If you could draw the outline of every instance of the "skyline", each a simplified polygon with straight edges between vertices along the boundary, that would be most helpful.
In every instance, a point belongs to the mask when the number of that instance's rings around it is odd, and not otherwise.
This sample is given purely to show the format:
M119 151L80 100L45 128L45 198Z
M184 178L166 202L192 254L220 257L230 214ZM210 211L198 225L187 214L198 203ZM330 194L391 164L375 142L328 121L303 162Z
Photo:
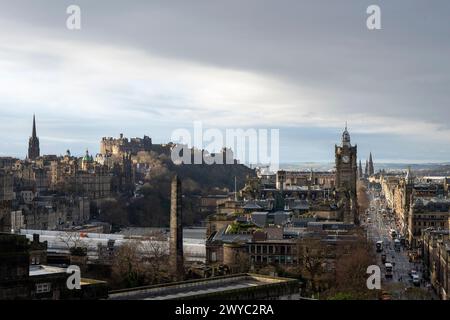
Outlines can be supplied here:
M99 146L101 138L110 138L108 137L118 138L122 133L110 136L102 136L97 143L93 142L89 142L85 143L92 146L92 148L86 147L85 150L73 152L69 145L71 141L65 140L68 144L68 146L64 152L45 152L45 148L44 146L42 155L55 155L59 156L64 155L66 151L70 150L72 155L83 157L88 150L90 154L94 155L99 153ZM334 163L331 158L320 161L279 161L282 168L286 166L296 165L315 164L321 166L326 166ZM418 161L410 160L384 161L377 161L379 165L396 164L448 164L449 162L425 161ZM39 123L36 118L36 114L33 114L31 127L32 133L28 138L31 139L39 130L35 127L39 127ZM27 156L23 157L19 155L16 155L0 153L0 156L10 156L22 159L26 158ZM368 156L366 157L358 155L358 159L364 162L369 159L369 155L373 152L370 151ZM170 139L163 141L154 141L152 137L153 143L159 144L159 142L163 144L171 142ZM140 136L130 136L124 135L124 138L141 138L144 136L149 134L144 134ZM47 136L44 140L51 141ZM39 134L37 133L37 138L41 140ZM203 128L204 131L209 128ZM347 128L347 123L345 128Z
M70 1L29 3L23 0L3 5L0 14L0 70L3 75L0 85L0 116L3 132L0 148L2 156L25 157L32 113L36 113L43 154L63 154L68 148L75 154L82 154L87 147L95 153L103 136L117 136L122 132L128 137L148 135L157 143L169 142L172 131L178 128L192 128L193 121L200 120L208 127L227 128L280 128L280 161L284 163L307 162L326 162L332 160L332 149L339 140L344 124L348 121L353 143L358 144L358 156L364 160L372 150L376 161L416 163L450 161L450 128L447 120L450 116L450 63L448 59L450 46L446 13L450 8L450 2L439 1L431 8L423 1L377 1L382 11L383 30L370 31L365 28L365 10L372 1L350 1L325 5L291 1L240 2L231 0L225 5L212 1L200 1L195 4L159 1L134 1L126 4L113 1L77 1L82 10L83 29L75 32L65 29L65 10Z

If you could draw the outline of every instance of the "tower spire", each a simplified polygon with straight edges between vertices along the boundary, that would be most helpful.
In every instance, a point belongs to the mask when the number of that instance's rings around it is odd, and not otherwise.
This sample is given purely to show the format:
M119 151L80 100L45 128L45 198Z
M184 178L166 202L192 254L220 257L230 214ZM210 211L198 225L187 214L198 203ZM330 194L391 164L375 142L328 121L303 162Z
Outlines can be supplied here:
M35 114L33 114L33 125L32 134L32 138L36 138L37 136L36 123L35 118Z
M32 135L29 140L28 157L29 160L36 160L40 155L39 139L37 136L36 123L36 119L34 113L33 116L33 124Z
M373 175L375 173L374 170L374 166L373 161L372 154L370 151L369 160L369 175Z

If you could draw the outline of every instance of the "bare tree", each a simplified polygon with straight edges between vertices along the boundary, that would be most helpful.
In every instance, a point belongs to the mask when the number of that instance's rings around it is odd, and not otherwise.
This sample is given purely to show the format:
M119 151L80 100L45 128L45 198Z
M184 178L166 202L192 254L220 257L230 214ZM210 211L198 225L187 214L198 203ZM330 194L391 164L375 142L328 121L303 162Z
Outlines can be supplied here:
M130 287L134 287L139 286L145 284L145 272L143 266L141 262L141 258L139 250L139 245L138 241L134 240L130 240L120 246L117 251L114 257L112 265L112 275L113 283L120 286Z
M164 233L156 231L146 236L146 240L141 243L139 248L144 258L144 264L146 275L147 281L152 284L157 283L164 282L170 279L169 268L167 267L169 263L169 258L168 241L167 237Z
M320 239L306 238L304 239L300 239L297 244L297 249L300 271L304 278L310 282L312 292L317 292L318 277L325 273L327 264L328 256L327 248L325 244L321 243Z
M168 267L169 262L167 237L162 233L156 232L145 236L143 239L135 240L129 240L118 249L113 260L112 267L112 273L114 281L119 285L130 287L162 283L170 280L170 270Z
M360 181L359 180L357 187L357 194L359 213L360 215L366 211L369 208L370 204L370 200L368 195L367 192L366 186Z
M73 231L63 231L58 233L58 240L62 242L67 248L70 251L75 248L84 248L87 246L85 242L82 238L81 233Z
M335 250L334 275L334 282L327 294L330 298L339 296L354 299L373 299L377 297L375 291L367 289L367 268L371 265L376 265L376 258L372 246L367 240L362 229L356 229L353 234L354 238L347 242L343 242L338 245Z

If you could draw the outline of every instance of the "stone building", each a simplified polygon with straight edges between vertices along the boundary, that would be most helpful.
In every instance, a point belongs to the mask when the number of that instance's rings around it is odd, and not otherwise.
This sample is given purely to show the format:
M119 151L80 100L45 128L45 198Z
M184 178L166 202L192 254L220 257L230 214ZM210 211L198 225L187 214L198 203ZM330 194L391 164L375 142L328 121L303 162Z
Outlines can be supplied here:
M430 227L441 228L445 228L448 226L449 212L449 200L448 200L444 182L425 182L420 179L413 176L409 167L405 175L390 175L382 174L380 178L383 194L387 201L388 207L392 209L401 234L405 236L410 244L414 247L418 245L422 229Z
M294 190L298 188L304 187L308 187L331 188L335 187L335 181L336 177L333 172L314 172L311 168L311 171L291 171L279 170L276 175L276 188L279 190Z
M426 276L428 277L435 291L442 300L450 300L450 233L449 229L445 230L437 230L433 228L428 228L422 231L422 253Z
M48 300L71 299L98 299L107 297L107 287L105 282L88 279L81 279L81 290L69 290L67 287L67 281L69 274L65 268L46 265L46 250L47 246L46 242L41 243L38 236L33 236L33 240L30 244L25 236L0 233L0 300Z
M0 232L4 231L5 232L10 232L11 228L10 214L12 210L12 201L14 197L13 188L13 177L10 171L4 169L0 169Z
M102 138L100 145L100 153L104 155L111 155L120 158L127 154L137 155L136 154L141 151L151 151L153 146L151 137L145 136L142 138L133 138L129 139L124 137L121 133L120 137L116 139L111 137L106 137Z
M450 200L438 198L420 198L416 197L412 202L409 214L408 228L407 235L409 243L414 247L417 247L423 230L429 228L440 230L445 230L450 229L449 223L450 221Z
M357 218L357 189L356 185L357 181L357 146L352 146L351 144L350 135L346 127L342 135L342 141L340 146L335 146L336 181L336 192L339 206L342 210L342 221L349 223L355 223Z

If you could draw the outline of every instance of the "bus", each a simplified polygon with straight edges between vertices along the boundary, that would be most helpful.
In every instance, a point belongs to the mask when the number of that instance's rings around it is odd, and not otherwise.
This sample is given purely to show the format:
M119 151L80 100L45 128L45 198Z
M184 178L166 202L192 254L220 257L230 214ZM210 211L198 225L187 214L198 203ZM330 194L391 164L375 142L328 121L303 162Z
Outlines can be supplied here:
M392 278L393 276L393 265L391 263L387 262L385 264L385 277L388 278Z
M391 237L394 239L397 237L397 232L393 229L391 229L390 232Z
M378 252L382 252L383 250L383 241L377 241L376 244L376 251Z

